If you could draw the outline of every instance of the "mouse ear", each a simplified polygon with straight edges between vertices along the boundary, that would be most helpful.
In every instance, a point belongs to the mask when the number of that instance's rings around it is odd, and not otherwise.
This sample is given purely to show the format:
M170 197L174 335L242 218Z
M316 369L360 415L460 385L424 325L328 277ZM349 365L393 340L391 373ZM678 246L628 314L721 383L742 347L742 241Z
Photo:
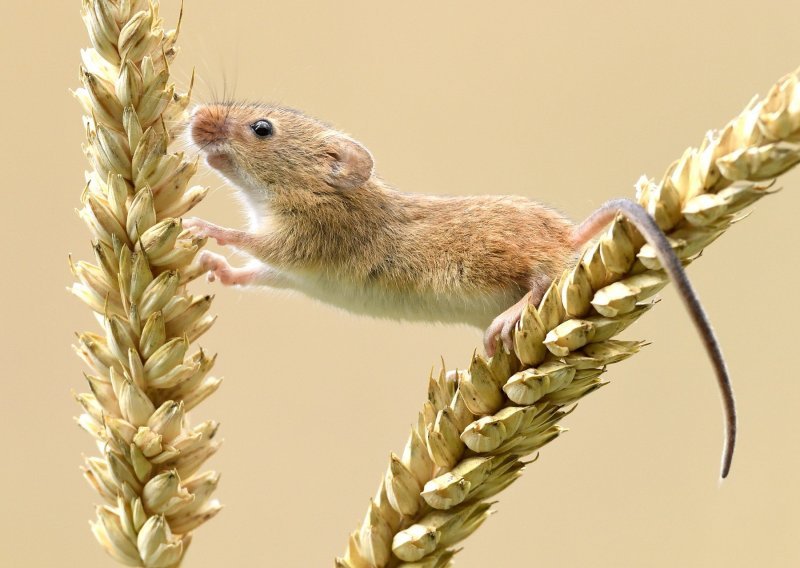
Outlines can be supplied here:
M331 186L342 189L352 189L362 186L372 175L374 164L372 156L366 148L351 138L337 133L326 138L327 173L325 171L325 180Z

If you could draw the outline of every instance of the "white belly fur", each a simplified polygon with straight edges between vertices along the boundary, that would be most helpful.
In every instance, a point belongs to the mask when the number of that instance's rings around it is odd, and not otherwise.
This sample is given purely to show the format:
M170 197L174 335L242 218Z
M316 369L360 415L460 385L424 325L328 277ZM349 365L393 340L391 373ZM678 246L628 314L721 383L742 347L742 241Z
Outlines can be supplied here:
M355 313L390 319L451 323L464 323L484 328L500 313L515 303L519 298L510 293L502 293L469 297L454 295L440 295L387 291L383 286L358 284L343 281L335 276L328 276L316 274L284 274L292 281L287 287L324 302Z

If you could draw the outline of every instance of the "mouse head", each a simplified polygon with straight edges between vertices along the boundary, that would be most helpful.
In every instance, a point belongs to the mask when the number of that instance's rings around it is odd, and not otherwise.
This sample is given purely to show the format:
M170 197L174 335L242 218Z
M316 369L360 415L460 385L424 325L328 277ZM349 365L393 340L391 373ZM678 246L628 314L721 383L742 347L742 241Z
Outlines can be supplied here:
M239 103L218 103L197 106L190 119L189 132L192 141L205 155L208 164L234 183L245 188L262 189L272 187L300 187L348 190L363 186L373 173L373 160L369 151L353 139L298 111L272 105Z

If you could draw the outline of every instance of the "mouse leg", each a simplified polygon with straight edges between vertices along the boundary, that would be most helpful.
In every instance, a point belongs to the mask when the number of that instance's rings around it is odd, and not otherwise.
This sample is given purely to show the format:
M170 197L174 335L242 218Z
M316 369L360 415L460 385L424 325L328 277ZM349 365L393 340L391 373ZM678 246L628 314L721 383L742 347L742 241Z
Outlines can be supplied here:
M255 259L242 267L232 267L227 258L221 255L208 251L202 251L198 257L198 262L203 269L207 271L209 283L218 280L225 286L238 285L244 286L251 285L260 285L280 288L288 286L288 279L281 273Z
M279 288L290 286L290 282L286 276L272 267L255 259L243 267L233 267L224 256L208 251L202 251L198 257L200 264L207 270L209 282L218 279L225 285L261 285ZM219 245L230 245L247 252L252 252L252 243L259 241L257 237L246 232L222 227L198 218L185 218L182 225L198 237L214 239Z
M201 219L192 217L183 219L182 224L183 228L191 231L194 235L204 238L211 238L221 245L236 245L244 239L247 234L243 231L232 229L222 227Z
M534 279L530 291L516 303L496 317L489 326L484 335L484 346L486 353L490 357L494 355L499 339L504 349L509 352L513 352L514 348L513 341L513 331L520 319L522 312L530 302L537 306L553 280L547 276L541 276Z
M182 226L198 237L214 239L219 245L230 245L242 252L246 253L262 265L253 276L253 283L277 287L292 286L286 274L280 270L281 262L285 260L285 255L281 255L285 244L281 240L273 235L251 233L244 231L222 227L198 218L185 218Z

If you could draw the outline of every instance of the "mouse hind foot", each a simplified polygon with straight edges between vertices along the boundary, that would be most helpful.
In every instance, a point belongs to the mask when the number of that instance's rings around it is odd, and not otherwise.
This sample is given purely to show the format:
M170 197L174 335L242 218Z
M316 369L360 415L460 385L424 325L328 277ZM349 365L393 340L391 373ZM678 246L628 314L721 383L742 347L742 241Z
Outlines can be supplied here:
M495 318L486 330L484 337L484 347L486 354L490 357L494 355L499 344L508 352L514 352L513 331L520 320L523 310L530 304L538 305L553 280L548 275L535 278L530 291L517 302Z

